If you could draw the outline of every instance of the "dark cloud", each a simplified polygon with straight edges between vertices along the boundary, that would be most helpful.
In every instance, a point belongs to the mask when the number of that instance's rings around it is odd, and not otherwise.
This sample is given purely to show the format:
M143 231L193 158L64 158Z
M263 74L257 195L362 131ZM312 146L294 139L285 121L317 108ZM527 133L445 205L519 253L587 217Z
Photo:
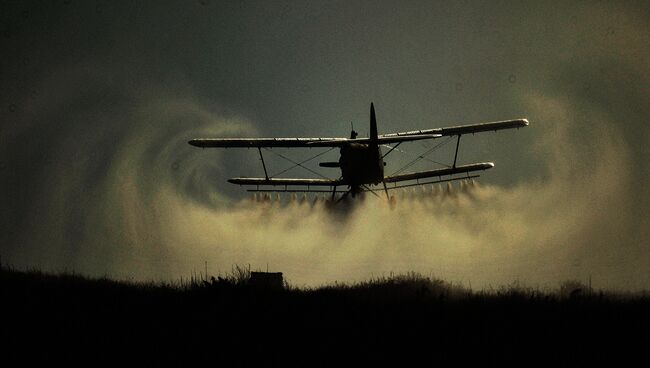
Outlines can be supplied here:
M362 278L372 273L395 270L439 270L455 278L488 283L523 278L539 283L600 273L602 286L639 288L649 286L648 200L648 91L648 15L644 2L509 3L343 2L308 4L301 2L208 2L90 2L5 2L0 5L3 57L0 61L0 167L2 260L19 266L64 269L137 278L174 277L207 260L216 268L227 269L231 263L273 263L301 282L319 282L340 278ZM523 117L533 122L529 129L463 138L460 155L462 162L494 160L496 167L485 175L473 201L442 202L431 208L410 207L398 216L368 206L344 225L323 218L324 214L278 209L274 214L234 205L243 193L225 183L226 177L259 173L255 152L198 150L185 144L190 137L216 135L345 136L351 122L365 135L370 101L375 103L382 132ZM389 160L389 173L428 147L417 142ZM269 157L271 170L278 173L288 166ZM448 162L453 146L432 158ZM550 264L556 265L554 276L544 276ZM388 233L372 232L381 223ZM432 233L417 230L428 225Z

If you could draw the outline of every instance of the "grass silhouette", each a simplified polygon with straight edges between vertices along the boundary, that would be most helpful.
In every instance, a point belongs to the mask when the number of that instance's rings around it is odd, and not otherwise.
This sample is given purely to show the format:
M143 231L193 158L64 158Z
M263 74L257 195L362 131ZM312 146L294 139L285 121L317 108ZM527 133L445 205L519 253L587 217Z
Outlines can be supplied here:
M556 290L542 291L513 284L493 290L473 291L465 287L415 273L377 277L358 283L337 283L316 288L301 288L286 284L282 289L266 289L249 285L250 268L235 266L229 274L214 277L196 276L170 283L140 283L88 278L73 274L47 274L37 271L0 270L0 295L4 318L0 334L3 339L3 361L25 364L60 361L81 364L100 362L185 365L197 361L220 365L229 362L236 365L281 364L314 366L340 364L345 359L366 365L391 363L407 365L423 362L428 365L472 363L491 364L526 362L531 363L562 364L632 358L649 346L650 300L643 294L617 294L590 290L579 282L566 282Z

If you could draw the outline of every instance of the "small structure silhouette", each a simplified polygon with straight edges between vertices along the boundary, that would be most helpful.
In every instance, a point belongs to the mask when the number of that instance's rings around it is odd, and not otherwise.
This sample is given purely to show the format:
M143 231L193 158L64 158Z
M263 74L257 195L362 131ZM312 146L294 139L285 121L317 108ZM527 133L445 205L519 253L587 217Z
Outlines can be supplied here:
M270 289L282 289L284 286L283 280L283 276L282 272L251 272L250 274L249 285L256 287Z

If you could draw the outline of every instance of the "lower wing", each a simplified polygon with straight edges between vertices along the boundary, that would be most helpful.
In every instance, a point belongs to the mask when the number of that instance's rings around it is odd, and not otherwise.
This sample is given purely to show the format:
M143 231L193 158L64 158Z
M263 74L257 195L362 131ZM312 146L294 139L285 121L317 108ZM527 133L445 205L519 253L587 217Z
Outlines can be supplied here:
M436 177L448 176L458 174L462 174L489 169L495 166L490 162L486 162L484 163L478 163L458 166L454 167L410 173L384 177L384 183L394 183L404 181L413 180Z
M283 186L289 186L293 185L300 186L341 186L346 184L343 180L323 179L314 178L316 179L296 178L260 178L240 177L238 178L234 178L228 179L228 182L241 185L260 185Z

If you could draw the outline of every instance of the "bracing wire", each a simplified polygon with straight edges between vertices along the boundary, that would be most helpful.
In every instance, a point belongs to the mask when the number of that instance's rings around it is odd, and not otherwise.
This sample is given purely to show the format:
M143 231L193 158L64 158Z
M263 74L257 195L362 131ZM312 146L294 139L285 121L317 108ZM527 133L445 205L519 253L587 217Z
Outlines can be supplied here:
M448 165L426 158L426 156L438 149L451 142L454 137L449 137L448 139L434 146L425 152L419 155L414 159L390 175L393 176L400 173L406 169L412 166L419 161L423 159L448 167Z
M331 151L337 147L333 147L325 151L299 162L297 162L285 156L266 147L264 147L265 150L270 152L294 164L294 165L284 170L269 177L270 178L276 177L296 167L301 167L306 170L325 179L331 179L303 165L305 163L310 161Z

